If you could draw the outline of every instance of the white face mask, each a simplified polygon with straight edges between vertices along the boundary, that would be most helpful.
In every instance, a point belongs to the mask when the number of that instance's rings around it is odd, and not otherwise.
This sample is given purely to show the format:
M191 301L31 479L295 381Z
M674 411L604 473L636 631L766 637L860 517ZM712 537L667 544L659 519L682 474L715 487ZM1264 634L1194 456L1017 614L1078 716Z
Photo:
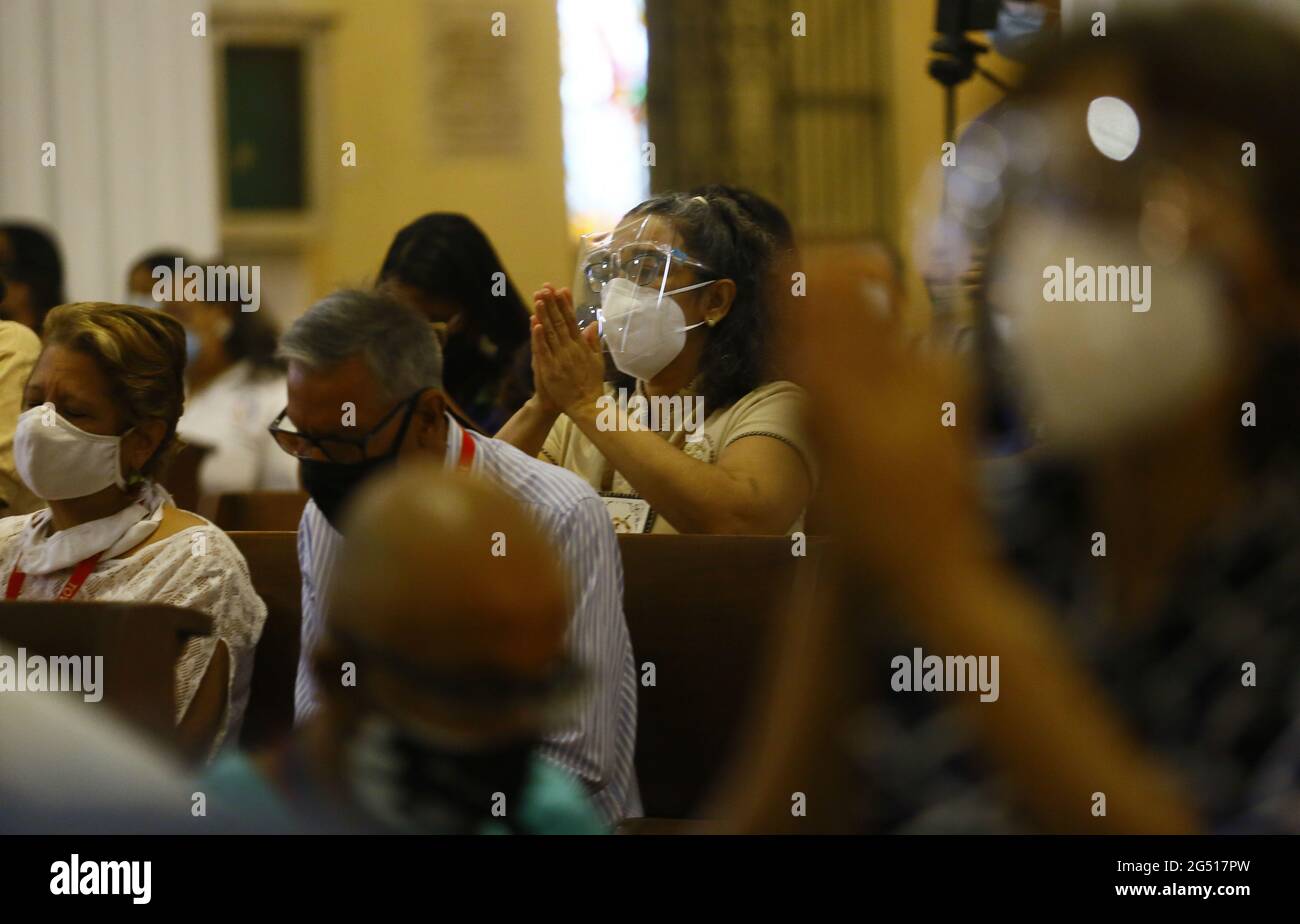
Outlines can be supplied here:
M1214 275L1204 260L1183 253L1173 262L1155 263L1132 230L1084 221L1062 222L1040 213L1017 218L1000 248L1006 256L990 283L990 302L1008 317L1010 351L1032 415L1043 425L1045 442L1068 452L1095 452L1157 427L1197 399L1226 367L1229 354L1222 296ZM1142 291L1128 291L1129 300L1082 301L1081 267L1135 266L1129 277ZM1065 276L1067 258L1073 260L1075 282ZM1056 279L1061 280L1050 301L1046 295ZM1060 267L1061 274L1048 279L1049 267ZM1101 295L1099 271L1093 297Z
M712 284L715 279L661 293L659 289L637 285L625 278L615 278L607 282L601 292L601 333L615 366L622 372L642 381L650 381L679 355L685 344L686 332L703 324L686 325L684 311L672 295Z
M120 455L122 436L92 434L75 427L55 411L52 403L30 408L19 416L14 438L15 465L22 480L35 495L45 500L61 500L88 496L115 484L124 490L127 485L121 474Z

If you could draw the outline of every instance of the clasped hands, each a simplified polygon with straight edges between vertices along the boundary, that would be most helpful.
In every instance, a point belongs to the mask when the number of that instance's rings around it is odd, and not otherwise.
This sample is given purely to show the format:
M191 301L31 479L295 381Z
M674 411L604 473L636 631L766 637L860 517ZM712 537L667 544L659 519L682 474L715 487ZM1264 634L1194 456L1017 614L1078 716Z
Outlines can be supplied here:
M586 414L595 415L597 401L603 393L605 368L597 324L592 324L580 332L577 324L571 291L567 288L556 289L548 283L534 293L534 312L531 322L532 367L536 392L535 400L543 410L576 418Z

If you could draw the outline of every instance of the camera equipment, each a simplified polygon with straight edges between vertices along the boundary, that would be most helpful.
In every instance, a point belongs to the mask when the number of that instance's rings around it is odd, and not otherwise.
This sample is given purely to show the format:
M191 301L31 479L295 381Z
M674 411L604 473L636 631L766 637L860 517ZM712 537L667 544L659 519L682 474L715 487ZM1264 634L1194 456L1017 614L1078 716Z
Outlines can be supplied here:
M1006 86L995 76L977 65L976 57L988 51L988 46L969 39L965 33L972 31L996 29L1002 0L938 0L934 29L939 35L929 48L936 55L928 65L928 73L946 89L945 115L945 138L954 142L956 110L955 88L977 72L1004 90Z

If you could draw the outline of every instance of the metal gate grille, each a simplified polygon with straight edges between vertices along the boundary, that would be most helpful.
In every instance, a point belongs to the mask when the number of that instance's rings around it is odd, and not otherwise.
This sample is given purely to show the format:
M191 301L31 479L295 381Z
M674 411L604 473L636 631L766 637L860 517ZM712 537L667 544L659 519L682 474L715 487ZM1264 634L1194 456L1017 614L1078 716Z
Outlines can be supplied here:
M887 4L882 0L803 0L795 4L773 0L646 0L649 38L648 121L656 159L650 178L656 192L724 181L750 187L783 205L802 240L831 240L890 234L896 226L883 90L887 67ZM794 11L806 16L806 36L792 36Z

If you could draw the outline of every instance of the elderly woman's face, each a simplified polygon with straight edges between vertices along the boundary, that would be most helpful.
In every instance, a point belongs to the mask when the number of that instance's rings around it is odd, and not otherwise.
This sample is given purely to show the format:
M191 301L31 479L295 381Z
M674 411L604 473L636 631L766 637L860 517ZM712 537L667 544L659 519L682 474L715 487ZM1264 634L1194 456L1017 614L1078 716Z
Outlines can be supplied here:
M102 435L118 435L126 428L126 421L111 399L112 385L91 356L58 344L51 344L42 351L26 384L23 403L24 410L49 402L53 403L58 414L75 426L87 432Z
M133 424L112 400L113 384L91 356L59 344L51 344L42 351L25 386L23 404L24 411L50 401L58 414L74 426L88 433L103 435L124 435L121 445L121 461L124 476L142 469L155 452L168 432L167 424L159 418L146 418Z

